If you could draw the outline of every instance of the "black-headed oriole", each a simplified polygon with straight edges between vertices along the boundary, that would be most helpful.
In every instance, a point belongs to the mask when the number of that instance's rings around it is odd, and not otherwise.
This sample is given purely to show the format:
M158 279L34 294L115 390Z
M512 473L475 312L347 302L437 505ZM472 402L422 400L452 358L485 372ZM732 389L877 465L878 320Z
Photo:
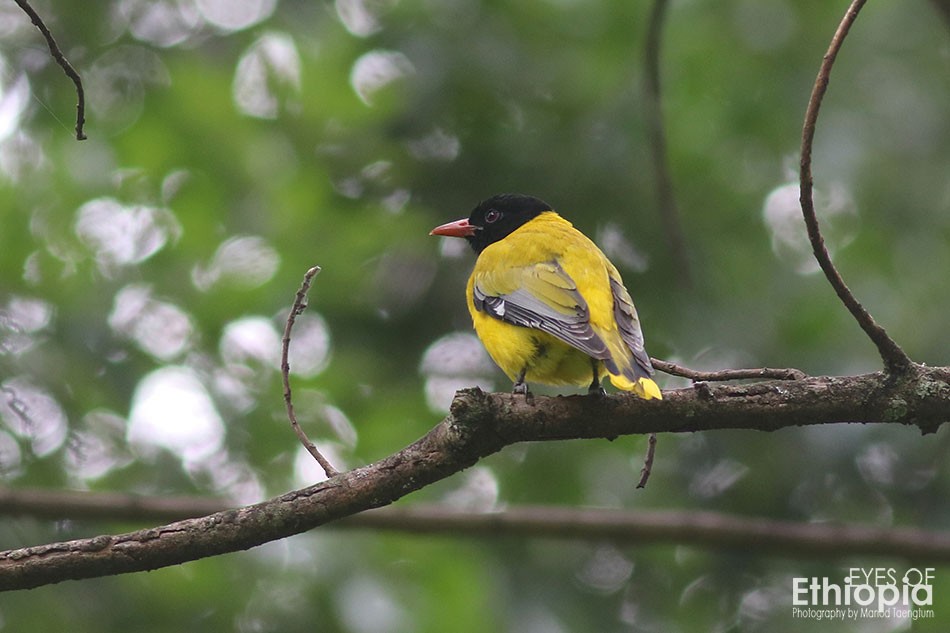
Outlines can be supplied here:
M662 398L661 391L651 378L654 369L646 352L637 312L617 270L597 246L540 199L518 194L503 194L489 198L475 207L469 218L437 226L430 234L465 238L478 256L466 289L467 302L476 333L497 365L514 381L514 392L528 394L526 381L554 385L589 385L590 392L602 392L601 381L605 374L616 388L633 392L645 399Z

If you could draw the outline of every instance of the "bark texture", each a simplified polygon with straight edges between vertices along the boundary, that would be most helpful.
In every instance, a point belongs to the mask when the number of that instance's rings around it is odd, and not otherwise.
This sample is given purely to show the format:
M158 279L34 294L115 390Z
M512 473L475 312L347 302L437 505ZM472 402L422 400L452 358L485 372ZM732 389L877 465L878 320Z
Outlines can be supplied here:
M790 381L768 381L742 385L713 385L701 382L691 388L666 392L662 401L644 401L630 395L548 397L536 396L529 403L523 396L484 393L475 388L458 392L449 415L422 438L400 451L373 464L337 475L327 481L253 505L123 534L35 546L0 553L0 590L25 589L63 581L154 569L252 547L295 534L370 509L385 506L414 491L471 466L479 460L516 442L601 438L613 439L621 435L735 429L771 431L794 426L840 423L880 423L914 425L924 433L935 432L950 416L950 368L916 366L896 377L883 372L847 377L813 377Z

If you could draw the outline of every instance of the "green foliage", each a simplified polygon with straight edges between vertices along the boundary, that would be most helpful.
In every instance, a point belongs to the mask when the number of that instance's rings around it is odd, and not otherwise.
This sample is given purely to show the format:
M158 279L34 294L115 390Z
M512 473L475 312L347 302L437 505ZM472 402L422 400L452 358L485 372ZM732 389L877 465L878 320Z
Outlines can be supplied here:
M662 48L663 107L673 177L694 279L684 286L655 206L655 174L646 134L642 62L649 2L289 2L230 28L207 2L46 3L38 7L87 85L87 142L72 140L74 94L28 20L13 7L0 12L0 470L4 485L223 496L243 504L307 484L316 476L285 421L277 367L283 321L306 269L320 264L306 315L318 316L292 359L300 420L340 467L368 463L402 448L441 419L437 379L507 388L505 377L479 363L446 377L419 369L428 348L446 334L470 331L462 293L472 256L426 235L431 226L462 216L479 200L504 190L539 194L593 238L613 237L611 253L640 309L650 354L701 369L791 365L816 374L864 372L880 367L872 347L813 268L796 209L778 190L795 181L801 121L817 66L845 6L826 2L673 3ZM0 621L8 630L119 631L663 631L802 630L790 616L791 578L880 565L879 559L816 562L662 545L632 547L522 539L454 539L321 530L256 550L144 574L71 583L0 597ZM926 1L867 6L841 54L818 128L814 169L821 218L835 259L857 295L916 361L946 365L950 352L946 331L950 136L947 32ZM647 490L634 489L644 447L640 439L511 447L468 472L405 500L447 501L482 508L524 503L700 509L802 521L850 520L948 529L948 429L926 438L909 429L852 427L660 437L655 471ZM10 548L122 530L130 526L4 519L0 547ZM934 604L945 622L950 606L943 567ZM938 631L937 622L922 620L893 630ZM823 622L818 630L859 630Z

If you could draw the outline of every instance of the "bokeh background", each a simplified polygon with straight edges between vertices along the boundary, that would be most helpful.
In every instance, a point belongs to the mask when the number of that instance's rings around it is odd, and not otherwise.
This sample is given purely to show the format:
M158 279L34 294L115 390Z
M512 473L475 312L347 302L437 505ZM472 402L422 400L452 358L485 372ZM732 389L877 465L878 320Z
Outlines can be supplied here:
M466 215L479 200L504 190L538 194L599 243L619 267L641 313L649 353L699 369L790 365L816 375L878 371L877 354L815 269L798 210L797 167L801 122L817 67L847 3L822 0L675 1L669 8L662 47L663 104L671 171L688 258L688 279L662 227L647 131L643 55L651 2L404 0L115 0L36 3L86 85L88 141L73 140L75 91L15 3L0 3L0 477L4 486L218 496L239 505L316 482L323 476L299 446L284 417L278 370L280 333L293 296L309 266L322 266L295 334L291 359L300 422L339 467L364 465L406 446L440 420L457 387L511 388L472 337L462 290L473 259L465 244L427 236L434 225ZM0 597L0 631L319 631L357 633L516 631L943 631L950 620L950 569L938 566L934 620L796 621L790 617L792 576L844 577L847 567L907 566L901 559L818 560L672 545L625 546L519 538L471 539L324 529L249 551L148 573L70 583ZM829 248L855 294L915 360L938 366L950 363L950 115L950 25L931 2L868 3L836 64L815 144L816 199ZM642 438L515 446L400 503L441 502L459 508L488 511L526 503L649 509L698 509L806 522L834 520L950 529L950 429L923 438L914 428L849 425L759 433L729 431L661 437L651 483L635 490L645 443ZM124 523L53 522L6 516L0 519L0 547L6 549L141 527ZM660 376L667 389L684 383Z

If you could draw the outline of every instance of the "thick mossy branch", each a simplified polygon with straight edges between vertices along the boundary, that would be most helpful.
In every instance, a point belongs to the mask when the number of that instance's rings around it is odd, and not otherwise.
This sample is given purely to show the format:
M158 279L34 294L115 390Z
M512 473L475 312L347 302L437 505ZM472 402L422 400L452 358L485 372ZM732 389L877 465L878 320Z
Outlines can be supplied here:
M295 534L373 508L385 506L407 494L460 471L504 447L517 442L616 437L620 435L736 429L772 431L788 427L848 422L913 424L925 432L935 432L950 416L950 368L917 367L898 377L881 372L851 377L814 377L793 381L771 381L740 385L712 385L701 382L691 388L665 392L663 401L645 401L629 395L548 397L536 396L530 404L521 395L485 393L475 388L458 392L449 416L415 443L373 464L338 475L329 480L262 503L125 534L37 546L0 553L0 590L29 588L69 580L149 570L252 547Z
M950 369L915 366L909 374L896 377L883 372L847 377L813 377L795 381L779 380L737 385L698 383L692 388L665 392L663 401L643 401L633 396L619 395L599 400L580 396L535 399L534 405L526 403L523 398L506 394L484 394L477 390L460 391L453 406L453 421L480 426L503 419L496 431L507 444L522 441L607 437L655 432L687 432L720 429L740 429L770 431L788 427L847 422L876 423L897 423L917 426L924 433L933 432L950 417Z

